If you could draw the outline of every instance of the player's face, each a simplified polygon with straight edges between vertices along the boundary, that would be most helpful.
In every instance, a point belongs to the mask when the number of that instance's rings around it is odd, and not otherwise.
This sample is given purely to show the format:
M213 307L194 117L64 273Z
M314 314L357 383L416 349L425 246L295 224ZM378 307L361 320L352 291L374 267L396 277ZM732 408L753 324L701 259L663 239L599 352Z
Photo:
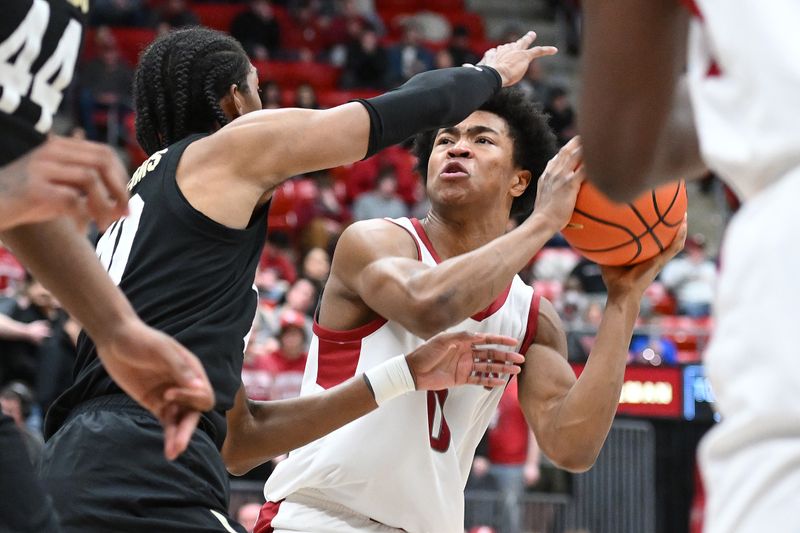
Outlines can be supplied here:
M427 190L431 200L448 205L469 205L478 202L507 202L510 208L511 197L509 191L517 170L513 163L513 142L506 121L498 115L485 111L477 111L455 126L439 130L435 139L428 166Z

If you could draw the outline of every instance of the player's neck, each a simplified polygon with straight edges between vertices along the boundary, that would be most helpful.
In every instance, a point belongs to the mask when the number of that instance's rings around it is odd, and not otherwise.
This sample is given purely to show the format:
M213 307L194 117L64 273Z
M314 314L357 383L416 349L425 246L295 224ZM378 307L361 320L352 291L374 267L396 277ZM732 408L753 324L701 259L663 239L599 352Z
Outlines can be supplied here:
M482 217L468 216L459 218L443 215L432 210L421 222L432 244L443 260L472 251L504 234L506 230L506 221L498 217Z

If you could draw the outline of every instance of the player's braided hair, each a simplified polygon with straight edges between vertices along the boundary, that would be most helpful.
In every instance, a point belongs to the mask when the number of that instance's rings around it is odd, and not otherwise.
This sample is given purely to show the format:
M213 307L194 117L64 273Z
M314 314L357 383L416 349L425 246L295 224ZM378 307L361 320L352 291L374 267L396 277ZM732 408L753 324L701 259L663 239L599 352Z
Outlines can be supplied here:
M246 81L250 66L248 58L240 44L234 39L222 33L205 28L193 27L172 32L158 38L145 50L135 73L134 86L134 99L136 114L136 130L137 140L148 155L166 147L192 133L209 133L226 124L228 119L219 104L219 100L227 91L231 84L237 84L241 91L249 90Z
M531 171L532 179L524 193L512 201L511 216L515 217L529 214L533 210L538 180L548 162L556 153L556 138L548 124L548 117L541 111L541 106L535 103L517 87L503 88L479 108L481 110L491 112L501 117L507 122L513 142L513 157L515 165L524 170ZM418 159L417 169L426 183L428 164L437 130L431 130L417 135L414 140L414 152Z

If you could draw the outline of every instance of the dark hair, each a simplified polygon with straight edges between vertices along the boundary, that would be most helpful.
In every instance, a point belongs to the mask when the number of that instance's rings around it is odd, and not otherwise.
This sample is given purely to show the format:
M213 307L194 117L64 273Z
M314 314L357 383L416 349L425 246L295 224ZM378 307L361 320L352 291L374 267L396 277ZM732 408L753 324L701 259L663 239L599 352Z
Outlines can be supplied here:
M249 59L240 44L233 38L220 32L205 28L193 27L168 33L156 39L142 54L134 79L134 102L136 114L136 136L144 151L149 155L193 133L209 133L226 124L228 119L219 105L219 100L228 90L231 84L237 84L242 91L248 90L246 81L250 66Z
M532 180L523 194L514 199L511 210L511 216L526 215L532 211L535 199L538 179L544 170L548 162L556 153L556 138L548 124L547 116L542 111L540 106L536 104L520 90L512 87L502 89L478 109L498 115L506 121L513 143L513 160L515 165L532 173ZM417 168L423 180L423 184L427 182L427 171L434 140L438 130L431 130L419 134L415 137L413 150L418 159Z

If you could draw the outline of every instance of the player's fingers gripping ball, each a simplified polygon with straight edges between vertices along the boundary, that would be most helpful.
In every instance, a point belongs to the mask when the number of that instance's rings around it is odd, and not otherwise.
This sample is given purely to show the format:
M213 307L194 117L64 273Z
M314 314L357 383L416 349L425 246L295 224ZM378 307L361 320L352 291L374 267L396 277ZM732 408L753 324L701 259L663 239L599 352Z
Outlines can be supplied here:
M578 194L574 212L567 226L562 230L562 234L571 246L588 259L602 265L614 266L631 265L648 260L668 248L679 230L687 209L687 198L684 181L670 183L648 192L629 203L614 203L588 182L583 183Z

